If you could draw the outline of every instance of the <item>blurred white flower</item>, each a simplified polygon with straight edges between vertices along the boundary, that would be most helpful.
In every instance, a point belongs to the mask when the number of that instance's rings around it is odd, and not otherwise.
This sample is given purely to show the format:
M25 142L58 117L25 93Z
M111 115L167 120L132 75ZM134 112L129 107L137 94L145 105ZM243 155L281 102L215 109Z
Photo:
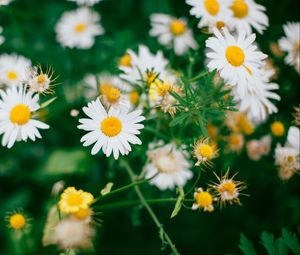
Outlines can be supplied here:
M139 110L128 113L128 109L120 110L121 109L110 108L108 112L105 110L98 97L98 99L89 103L87 107L83 107L83 110L89 118L79 119L80 124L78 128L89 132L81 138L81 142L83 142L83 146L89 146L94 143L91 153L94 155L102 149L103 153L108 157L113 153L114 158L118 160L119 154L126 155L132 150L130 144L140 144L143 142L136 136L141 133L139 130L144 128L144 125L140 124L146 118L142 116L141 117L142 111Z
M196 49L198 46L192 34L192 30L187 27L187 21L182 18L176 18L166 14L155 13L150 16L151 24L152 27L150 31L150 36L158 37L158 40L161 45L168 46L174 48L175 54L180 56L186 53L190 49Z
M20 84L20 82L24 82L28 80L30 74L31 62L30 60L22 56L21 56L14 54L4 54L0 55L0 84L3 84L9 86L15 86Z
M0 0L0 6L2 6L10 4L13 0Z
M162 190L175 188L177 186L184 186L188 180L192 178L193 174L190 169L191 166L189 162L186 158L188 157L187 153L186 153L180 149L176 148L175 144L164 144L161 140L160 142L151 144L147 153L148 163L144 166L145 176L147 178L151 178L150 183Z
M279 41L279 45L282 51L283 51L287 52L287 56L285 58L285 62L290 65L295 67L296 71L300 74L300 22L288 22L287 24L283 26L284 31L286 37L281 38Z
M300 150L300 129L298 127L292 126L291 126L288 131L286 146L287 146Z
M231 7L230 7L233 12L233 16L231 21L233 25L236 29L238 33L245 32L249 35L252 33L252 28L254 28L258 33L262 34L263 32L269 25L268 16L263 12L267 9L263 6L258 4L256 4L254 0L233 0L232 3Z
M269 135L267 135L258 140L256 139L251 140L246 143L246 150L247 148L248 157L252 160L256 161L260 160L262 156L268 155L269 151L270 153L271 141L271 136Z
M100 2L101 1L103 0L67 0L70 1L75 2L79 5L93 6L94 5Z
M84 49L88 49L93 46L95 41L95 37L104 33L104 30L100 23L100 15L97 13L85 7L81 7L76 10L72 11L68 11L64 13L56 25L55 29L57 36L56 35L57 40L62 46L72 48Z
M232 1L230 0L186 0L186 3L192 7L190 11L190 14L200 19L198 26L199 28L206 27L214 26L216 24L218 27L217 23L222 24L222 26L228 22L232 16L232 12L229 7L230 7Z
M7 91L0 90L0 135L3 134L2 141L2 146L12 147L16 141L27 141L28 138L34 141L38 138L42 138L38 130L39 129L47 129L50 127L39 120L33 119L32 113L36 112L40 107L38 103L39 97L37 94L35 95L31 92L26 92L24 87L22 85L18 87L15 86L6 90Z

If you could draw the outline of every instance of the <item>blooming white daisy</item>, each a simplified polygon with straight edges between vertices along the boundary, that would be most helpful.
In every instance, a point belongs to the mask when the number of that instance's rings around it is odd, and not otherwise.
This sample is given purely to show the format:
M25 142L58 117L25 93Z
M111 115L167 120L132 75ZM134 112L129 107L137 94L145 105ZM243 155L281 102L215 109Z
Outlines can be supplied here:
M114 158L118 159L120 153L123 155L127 155L131 150L130 144L142 144L141 140L137 136L144 125L138 123L146 119L141 115L143 111L137 110L129 113L127 109L121 109L110 108L108 112L104 108L99 99L97 99L89 103L87 107L83 107L83 110L89 118L82 119L78 120L81 124L77 127L89 132L81 138L81 142L83 142L83 146L87 146L94 144L91 152L94 156L101 148L103 152L108 158L113 153Z
M0 45L4 43L5 39L1 34L2 34L3 30L3 29L0 25Z
M100 2L101 1L103 0L67 0L70 1L75 2L79 5L93 6L94 5Z
M34 93L46 93L44 94L50 93L50 94L54 92L51 87L53 87L54 86L50 83L57 79L52 77L54 73L51 68L46 70L46 72L44 73L41 67L33 67L31 70L30 74L30 78L28 80L29 90L33 92Z
M239 110L246 113L248 118L255 123L259 123L263 121L270 115L273 113L277 113L278 111L277 107L269 100L271 99L280 101L280 97L277 93L273 92L279 88L278 84L274 83L268 83L258 79L254 79L256 80L250 82L255 82L252 86L256 88L251 91L247 91L242 97L236 96L235 98L239 103Z
M176 186L184 186L187 181L192 178L193 174L190 170L191 165L187 159L186 159L188 155L183 151L177 148L175 144L164 144L161 140L157 143L150 144L149 149L147 153L148 159L148 163L144 166L145 176L147 178L151 178L150 183L162 190L168 189L172 189Z
M37 138L42 138L37 128L42 129L48 129L49 126L33 118L32 114L37 111L40 107L38 103L39 98L37 94L35 95L31 92L26 92L24 86L18 86L20 87L15 86L6 90L7 91L0 90L0 134L3 134L2 141L2 145L11 148L16 141L25 141L29 138L34 141Z
M165 14L160 14L156 13L151 15L150 17L152 29L150 31L150 36L158 37L159 43L165 46L172 46L174 49L176 55L182 55L186 53L190 49L188 48L195 49L198 47L191 30L187 26L187 21L182 18L178 19L169 15Z
M288 22L287 24L283 26L284 31L286 37L281 38L279 41L279 45L281 49L282 50L288 53L285 59L285 62L290 65L295 67L296 71L300 74L300 22Z
M14 54L4 54L0 55L0 83L9 86L14 86L19 84L19 83L27 80L29 76L29 72L31 65L31 61L25 57Z
M170 78L170 75L167 69L169 62L164 58L163 53L159 51L154 55L150 52L149 48L143 45L139 46L138 54L129 49L127 53L128 53L131 59L130 66L125 66L123 65L118 67L124 72L119 76L123 79L131 83L136 84L141 84L141 82L145 82L150 85L155 79L159 77L161 79Z
M236 29L239 34L243 31L247 33L246 34L250 35L252 32L252 27L262 35L263 31L269 26L268 16L263 12L267 9L263 6L258 4L253 0L233 0L231 7L230 7L233 12L233 16L231 21L233 25Z
M260 68L264 65L264 59L268 56L257 50L257 47L253 43L256 37L254 33L247 37L245 32L241 32L237 37L233 37L228 31L227 28L223 28L223 35L219 30L215 28L214 31L215 36L207 39L206 46L211 50L206 54L209 60L207 66L210 71L216 70L220 71L220 76L230 85L236 86L236 90L240 97L244 96L247 90L253 90L253 84L248 81L261 74Z
M58 41L62 46L71 48L88 49L92 47L95 41L95 37L104 33L104 29L100 24L100 15L97 13L85 7L81 7L76 10L72 11L68 11L64 13L58 22L55 29L56 31Z
M200 28L208 26L208 27L213 25L211 24L216 24L221 27L222 26L230 19L232 15L232 11L230 10L231 0L186 0L186 3L192 7L190 11L190 14L200 19L198 26ZM219 22L220 25L218 25Z

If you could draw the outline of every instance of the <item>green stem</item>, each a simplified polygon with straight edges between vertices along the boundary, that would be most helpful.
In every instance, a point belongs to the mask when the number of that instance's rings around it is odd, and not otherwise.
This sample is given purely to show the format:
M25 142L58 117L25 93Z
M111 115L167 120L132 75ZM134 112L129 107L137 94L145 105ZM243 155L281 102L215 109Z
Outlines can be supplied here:
M190 79L189 82L192 82L200 79L208 74L208 72L206 71L204 72L202 72L193 78Z
M169 236L164 229L162 224L160 222L152 209L145 198L144 197L139 187L137 186L134 187L134 188L137 195L141 203L145 208L148 212L157 227L158 227L160 235L163 242L165 238L165 240L169 245L174 255L180 255L172 241ZM133 171L129 165L128 164L128 163L122 160L121 163L128 173L128 174L130 177L132 182L134 182L136 178L136 177Z

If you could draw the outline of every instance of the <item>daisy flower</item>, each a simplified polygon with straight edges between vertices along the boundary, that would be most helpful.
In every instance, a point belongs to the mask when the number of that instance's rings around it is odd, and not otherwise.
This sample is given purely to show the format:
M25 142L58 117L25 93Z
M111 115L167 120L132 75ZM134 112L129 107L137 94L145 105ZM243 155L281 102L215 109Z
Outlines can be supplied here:
M288 146L296 149L300 149L300 129L298 127L292 126L291 126L288 131L287 140L287 144Z
M248 118L245 113L241 112L227 112L226 115L226 119L225 121L226 125L231 131L236 132L240 132L246 135L251 135L254 131L255 127L253 122L249 119Z
M16 141L27 141L28 138L33 141L37 138L42 138L38 130L39 129L48 129L49 126L40 121L33 118L33 113L37 111L40 107L38 103L39 97L37 94L35 95L31 92L26 92L24 87L21 85L18 87L13 87L4 91L0 89L0 135L3 134L2 141L2 145L11 148Z
M28 80L29 91L30 91L34 93L38 93L51 94L55 92L51 89L54 85L50 84L56 80L56 78L53 78L54 73L52 69L51 68L47 69L45 73L43 71L41 67L40 66L38 67L33 67L31 70L30 77Z
M186 0L186 3L192 7L190 11L190 14L200 19L198 26L199 28L211 26L213 24L217 24L219 23L218 27L224 26L231 17L232 16L232 12L230 9L231 1L229 0Z
M227 140L230 151L239 152L240 152L244 145L245 141L244 136L240 133L233 133L229 135L229 136L225 138Z
M232 4L230 8L233 12L232 20L231 21L236 29L238 33L245 32L249 35L252 33L252 27L262 35L263 31L269 26L268 16L263 12L267 9L263 6L258 4L253 0L233 0Z
M229 171L227 171L224 176L219 177L218 175L214 173L217 178L218 182L212 184L209 186L213 189L215 197L217 198L221 205L221 206L227 203L231 204L235 203L240 204L239 196L241 195L241 191L245 189L246 185L242 182L238 181L235 181L234 178L237 174L237 173L230 178L229 177Z
M248 90L253 90L254 83L249 83L249 80L261 74L260 68L264 65L264 59L268 56L257 50L257 47L253 45L256 37L254 33L249 36L246 36L245 32L241 32L237 37L233 37L225 27L222 34L218 29L214 29L215 36L208 39L207 38L206 45L210 50L207 54L209 60L207 66L209 71L218 70L221 76L224 80L228 84L236 87L236 91L240 97L243 97Z
M70 1L75 2L79 5L93 6L94 5L100 2L101 1L103 0L67 0Z
M20 82L23 82L27 80L29 76L29 72L31 65L31 61L25 57L14 54L3 54L1 55L0 56L0 83L9 86L14 86L19 85Z
M279 41L279 45L282 51L287 52L287 56L285 58L285 62L290 65L295 67L296 71L300 74L300 22L288 22L287 24L283 26L284 31L285 33L285 37L281 38Z
M5 39L1 34L2 34L3 30L3 29L0 25L0 45L4 43Z
M58 203L58 206L60 210L61 211L68 214L71 213L75 213L81 209L85 209L87 208L93 203L94 199L93 195L90 193L86 192L82 190L78 190L73 187L67 187L61 195L60 200Z
M78 120L81 124L77 127L89 132L81 138L81 142L83 142L83 146L87 146L94 144L91 152L93 156L102 149L103 153L108 157L113 153L114 158L118 160L119 154L126 155L132 150L130 144L141 144L142 142L137 136L141 132L138 130L143 129L144 125L140 124L146 118L142 116L141 117L142 111L138 110L130 112L126 109L120 109L110 108L108 112L104 108L99 99L89 102L87 107L83 107L83 110L89 118L82 119Z
M141 82L145 82L149 85L153 82L159 77L161 79L168 78L170 75L166 69L169 63L164 57L162 52L160 50L154 56L147 47L143 45L139 46L138 54L134 53L132 50L128 50L127 54L128 53L131 59L131 66L125 66L123 65L118 67L124 72L119 76L123 79L131 83L136 84L141 84Z
M182 55L186 53L190 49L188 48L195 49L198 47L196 42L193 36L191 29L188 29L186 20L182 18L178 19L166 14L160 14L156 13L151 15L150 18L152 27L150 31L150 36L158 37L158 40L161 45L168 46L172 46L174 49L176 55Z
M100 19L100 15L97 13L85 7L82 7L74 11L68 11L64 13L58 22L55 28L57 41L63 46L65 47L83 49L88 49L93 46L95 41L95 37L104 33L104 29L102 27L99 23Z
M144 168L146 178L151 178L150 183L156 186L161 190L169 189L173 189L177 186L184 186L188 180L192 178L193 174L190 170L191 166L189 162L186 158L188 155L181 150L177 148L175 144L164 144L161 140L157 143L150 144L149 149L147 153L148 161Z
M194 197L195 201L192 206L192 210L203 209L203 211L207 211L210 212L214 211L213 201L214 201L213 195L208 191L204 191L202 188L198 188L194 193Z
M214 144L210 143L208 138L201 138L195 143L193 153L197 160L196 164L194 165L198 166L202 163L208 165L210 165L211 160L219 155Z
M8 212L5 218L5 220L7 223L9 228L10 228L17 231L22 230L23 230L28 227L31 220L23 211L23 209L17 209L12 212Z
M272 135L276 137L280 137L284 135L285 133L285 128L284 124L280 121L274 121L271 125L270 127Z
M254 139L247 142L246 145L246 146L248 157L252 160L256 161L260 160L262 156L268 155L269 151L270 153L271 143L271 136L267 135L258 140Z

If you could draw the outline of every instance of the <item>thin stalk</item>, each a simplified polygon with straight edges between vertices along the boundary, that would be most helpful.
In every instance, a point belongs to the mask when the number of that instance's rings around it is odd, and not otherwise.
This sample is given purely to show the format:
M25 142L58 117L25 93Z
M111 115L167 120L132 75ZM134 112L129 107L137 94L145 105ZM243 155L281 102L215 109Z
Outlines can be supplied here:
M177 250L171 239L164 229L163 226L158 219L154 212L145 198L142 193L139 187L137 186L134 187L134 188L137 195L140 201L140 202L145 208L148 212L155 224L158 228L161 236L163 237L170 247L174 255L180 255L180 254ZM133 171L129 165L125 161L121 161L121 163L128 173L128 174L130 177L132 182L134 182L136 177Z
M192 82L200 79L208 74L207 70L206 72L202 72L193 78L190 79L189 82Z

